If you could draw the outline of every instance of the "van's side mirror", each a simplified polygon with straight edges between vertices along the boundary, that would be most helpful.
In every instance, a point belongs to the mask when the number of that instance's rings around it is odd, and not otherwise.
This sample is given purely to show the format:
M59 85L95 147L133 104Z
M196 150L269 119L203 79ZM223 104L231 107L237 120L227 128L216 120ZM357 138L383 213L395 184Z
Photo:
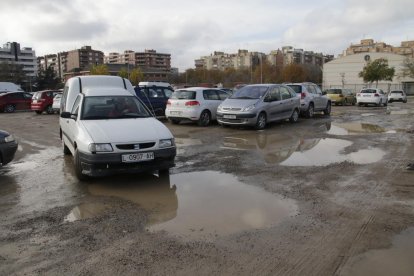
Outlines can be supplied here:
M70 119L76 119L77 117L77 115L76 114L72 114L69 112L62 112L60 115L61 118Z

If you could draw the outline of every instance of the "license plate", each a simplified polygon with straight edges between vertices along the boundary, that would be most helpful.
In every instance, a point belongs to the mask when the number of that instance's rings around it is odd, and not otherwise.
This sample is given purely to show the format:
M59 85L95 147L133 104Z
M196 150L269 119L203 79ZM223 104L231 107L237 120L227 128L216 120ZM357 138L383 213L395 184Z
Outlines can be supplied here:
M371 97L371 95L363 95L363 97Z
M181 115L181 111L170 111L170 114L173 115Z
M143 161L152 160L154 159L154 153L152 152L147 152L143 153L127 154L122 155L122 162L128 163L135 162L139 162Z
M223 115L223 118L228 119L236 119L236 115Z

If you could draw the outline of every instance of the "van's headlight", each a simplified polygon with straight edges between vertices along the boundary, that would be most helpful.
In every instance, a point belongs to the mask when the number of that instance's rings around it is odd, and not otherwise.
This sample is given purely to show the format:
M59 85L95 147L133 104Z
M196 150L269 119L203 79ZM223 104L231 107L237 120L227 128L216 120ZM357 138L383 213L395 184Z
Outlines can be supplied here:
M112 152L113 150L111 144L107 143L90 143L88 149L89 147L89 151L94 152Z
M174 139L161 139L159 142L159 148L163 148L172 147L174 146Z
M253 104L251 105L246 107L241 110L243 111L250 111L254 109L255 108L255 104Z
M4 140L6 143L15 141L15 139L13 135L10 135L6 137L5 136Z

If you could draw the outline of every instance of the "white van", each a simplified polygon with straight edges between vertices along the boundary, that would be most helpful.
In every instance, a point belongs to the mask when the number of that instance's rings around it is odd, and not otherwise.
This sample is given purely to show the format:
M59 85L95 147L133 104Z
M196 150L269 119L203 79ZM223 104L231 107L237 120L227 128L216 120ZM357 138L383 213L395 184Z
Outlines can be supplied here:
M90 176L103 176L118 173L134 173L146 171L165 171L174 166L174 161L176 154L176 149L173 136L166 126L152 116L151 113L135 95L134 89L129 81L120 77L110 76L81 76L71 78L66 82L61 102L60 128L64 154L72 154L74 158L75 171L78 178L82 180Z

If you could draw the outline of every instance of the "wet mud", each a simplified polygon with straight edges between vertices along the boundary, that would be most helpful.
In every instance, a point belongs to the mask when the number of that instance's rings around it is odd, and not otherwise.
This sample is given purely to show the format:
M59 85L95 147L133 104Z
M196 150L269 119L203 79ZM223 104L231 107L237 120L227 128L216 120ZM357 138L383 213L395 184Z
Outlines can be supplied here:
M0 169L0 275L195 275L229 274L244 275L260 274L281 275L414 275L412 263L414 215L414 172L405 168L414 161L414 99L406 104L393 102L386 107L335 106L330 117L318 114L312 119L303 119L295 124L284 122L273 123L263 131L233 127L224 129L216 124L203 128L193 124L172 125L163 120L176 137L177 151L176 166L167 175L156 172L99 178L79 183L74 174L72 157L63 155L60 142L57 115L37 115L27 112L0 115L0 126L18 138L19 149L13 162Z

